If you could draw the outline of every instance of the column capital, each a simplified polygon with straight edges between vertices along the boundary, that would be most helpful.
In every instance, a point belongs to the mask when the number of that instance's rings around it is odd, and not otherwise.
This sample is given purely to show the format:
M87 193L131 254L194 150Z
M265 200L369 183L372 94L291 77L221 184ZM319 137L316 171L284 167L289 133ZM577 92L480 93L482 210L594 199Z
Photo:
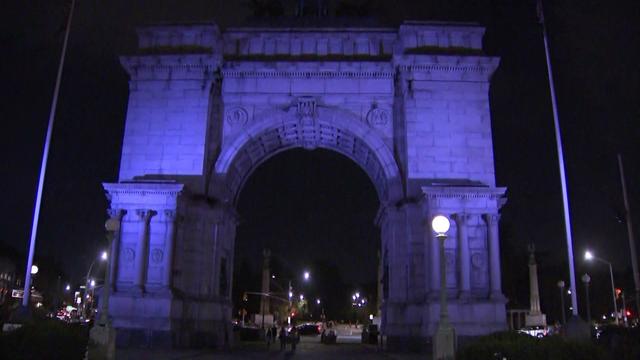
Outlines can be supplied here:
M453 219L456 223L461 225L466 224L470 216L468 213L464 212L457 212L459 213L454 213L450 215L450 218Z
M111 208L107 210L107 213L109 217L115 219L119 221L126 215L127 211L123 209L115 209Z
M488 225L497 224L500 219L500 214L496 213L486 213L481 215L487 224Z
M168 221L175 221L177 217L177 211L172 209L166 209L163 211L165 219Z
M156 215L158 213L154 210L150 209L138 209L136 210L136 214L140 219L141 220L149 220L151 217Z

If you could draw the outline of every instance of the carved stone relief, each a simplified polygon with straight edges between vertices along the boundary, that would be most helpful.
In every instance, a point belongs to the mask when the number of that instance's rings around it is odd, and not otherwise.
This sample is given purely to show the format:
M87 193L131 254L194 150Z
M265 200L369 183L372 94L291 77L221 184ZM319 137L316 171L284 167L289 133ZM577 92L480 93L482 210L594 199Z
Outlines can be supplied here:
M233 127L244 126L248 121L248 115L247 111L243 108L239 107L232 107L226 111L225 118L228 124Z
M373 127L380 127L385 126L388 124L390 116L388 111L383 109L378 108L377 105L374 104L367 114L366 119L368 124Z

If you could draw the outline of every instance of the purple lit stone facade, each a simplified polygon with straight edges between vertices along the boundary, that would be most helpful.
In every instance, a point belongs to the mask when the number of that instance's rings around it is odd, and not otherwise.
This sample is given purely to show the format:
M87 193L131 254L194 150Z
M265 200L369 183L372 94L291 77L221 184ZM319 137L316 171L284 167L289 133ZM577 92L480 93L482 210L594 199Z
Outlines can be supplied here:
M434 333L438 319L439 263L437 244L429 220L437 212L450 216L452 225L446 245L446 263L451 319L459 336L473 336L507 328L500 280L498 225L505 189L495 187L490 115L488 98L489 80L500 60L480 54L484 28L467 24L407 22L397 28L323 28L315 29L233 28L221 33L214 24L141 27L138 32L140 54L120 58L130 77L130 97L123 145L119 184L104 184L113 215L121 217L122 229L112 248L118 262L112 268L115 289L109 308L122 343L139 341L180 346L221 345L231 340L231 292L236 216L233 208L244 183L258 165L282 151L293 148L330 149L347 156L366 171L377 189L381 207L376 221L382 232L382 273L386 273L382 309L382 328L391 346L424 341Z

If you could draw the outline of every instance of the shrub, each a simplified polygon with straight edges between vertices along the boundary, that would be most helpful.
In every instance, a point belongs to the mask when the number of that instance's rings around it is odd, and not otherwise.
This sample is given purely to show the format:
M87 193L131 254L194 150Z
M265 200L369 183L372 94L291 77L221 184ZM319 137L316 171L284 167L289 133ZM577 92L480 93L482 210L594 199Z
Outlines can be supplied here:
M556 336L551 336L540 339L515 332L500 332L479 338L459 351L457 359L462 360L535 360L539 359L554 360L598 360L607 359L605 353L598 347L588 341L582 342L569 340Z
M86 349L88 338L88 328L77 324L73 325L67 324L57 320L47 319L36 319L31 322L24 325L19 329L0 335L0 356L9 359L22 359L26 360L37 359L83 359Z

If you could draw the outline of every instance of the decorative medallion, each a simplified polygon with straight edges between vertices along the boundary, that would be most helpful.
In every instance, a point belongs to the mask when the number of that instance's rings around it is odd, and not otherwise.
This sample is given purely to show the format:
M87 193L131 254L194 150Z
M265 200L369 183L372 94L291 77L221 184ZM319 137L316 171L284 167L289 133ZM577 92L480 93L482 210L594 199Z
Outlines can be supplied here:
M379 127L386 126L389 121L390 117L388 111L379 108L374 104L370 110L367 114L366 119L369 125L375 127Z
M225 119L229 125L233 127L240 126L244 126L248 121L248 114L246 110L240 107L232 107L226 111Z
M123 252L123 260L128 263L133 262L135 258L135 252L133 249L129 248L125 248Z
M299 97L297 105L297 115L300 121L303 125L312 124L316 116L316 99L312 97Z
M156 248L151 251L151 259L153 263L159 263L162 261L163 257L163 251L159 249Z
M485 258L482 254L478 253L474 253L471 258L471 262L474 268L479 269L483 269L485 266Z

